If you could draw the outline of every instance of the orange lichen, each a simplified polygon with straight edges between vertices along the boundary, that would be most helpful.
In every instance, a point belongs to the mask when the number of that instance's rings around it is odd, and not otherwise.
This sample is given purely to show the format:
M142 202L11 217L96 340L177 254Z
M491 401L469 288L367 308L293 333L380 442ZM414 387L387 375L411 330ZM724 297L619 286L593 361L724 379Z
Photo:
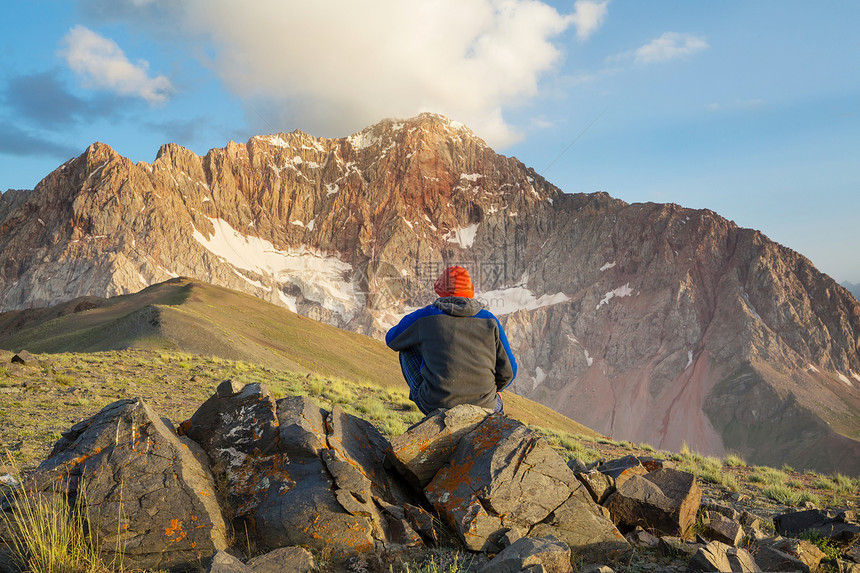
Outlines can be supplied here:
M176 542L180 541L185 538L186 538L187 534L183 529L183 522L178 519L172 519L170 525L165 530L165 536L170 537L176 536L172 541Z
M102 451L102 447L97 447L90 452L77 457L70 460L69 464L78 464L82 463L91 457L97 455Z

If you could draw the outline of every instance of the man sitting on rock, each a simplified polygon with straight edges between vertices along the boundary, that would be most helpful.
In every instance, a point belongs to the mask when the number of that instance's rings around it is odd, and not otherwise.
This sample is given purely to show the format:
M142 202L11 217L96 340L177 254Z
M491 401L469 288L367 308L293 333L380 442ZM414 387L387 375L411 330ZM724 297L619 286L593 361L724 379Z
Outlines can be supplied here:
M468 270L460 266L447 267L434 284L434 290L440 296L435 302L406 316L386 334L386 343L392 349L400 352L400 361L403 374L410 388L410 398L425 415L439 408L451 408L460 404L472 404L503 413L503 403L499 393L516 377L517 365L502 327L497 318L474 298L474 290Z

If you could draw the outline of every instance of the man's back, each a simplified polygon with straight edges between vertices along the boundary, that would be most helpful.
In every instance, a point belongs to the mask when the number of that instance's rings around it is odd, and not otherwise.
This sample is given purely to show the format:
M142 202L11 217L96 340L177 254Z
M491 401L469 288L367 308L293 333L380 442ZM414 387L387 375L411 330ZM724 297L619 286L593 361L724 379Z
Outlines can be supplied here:
M432 304L408 315L386 335L386 342L389 347L400 352L404 375L411 388L410 398L426 413L438 408L447 408L466 403L491 409L500 408L501 402L497 395L516 376L516 363L498 319L471 296L473 292L470 281L466 296L442 296L452 292L439 286L438 280L436 290L440 297ZM459 268L468 280L468 274L460 267L449 267L446 272Z
M497 319L474 299L458 297L439 298L433 305L406 316L398 326L389 331L386 342L394 350L417 349L424 361L420 371L424 382L416 393L420 404L429 411L440 407L449 408L462 403L469 403L492 409L496 403L496 392L502 388L513 378L513 367L509 360L499 360L499 351L502 344ZM497 378L502 384L501 388L497 384Z

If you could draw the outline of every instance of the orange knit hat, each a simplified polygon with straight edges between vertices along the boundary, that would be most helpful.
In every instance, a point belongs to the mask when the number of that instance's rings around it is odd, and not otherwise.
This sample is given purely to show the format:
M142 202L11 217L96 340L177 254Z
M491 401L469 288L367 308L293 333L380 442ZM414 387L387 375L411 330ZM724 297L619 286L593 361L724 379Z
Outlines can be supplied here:
M450 266L444 270L434 284L434 291L441 297L448 297L453 296L470 298L474 298L474 290L469 273L466 269L460 266Z

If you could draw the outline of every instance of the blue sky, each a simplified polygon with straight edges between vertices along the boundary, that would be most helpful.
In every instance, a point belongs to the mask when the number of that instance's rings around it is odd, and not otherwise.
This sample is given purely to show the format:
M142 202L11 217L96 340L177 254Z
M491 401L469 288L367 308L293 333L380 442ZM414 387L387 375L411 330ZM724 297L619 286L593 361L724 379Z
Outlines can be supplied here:
M838 281L860 282L860 33L860 2L727 1L385 0L309 2L266 0L245 3L223 0L35 0L5 4L0 44L0 188L30 188L61 163L99 140L134 160L152 161L161 144L174 141L200 154L233 140L244 142L254 135L299 129L320 137L346 136L385 117L409 117L424 111L436 111L466 124L500 153L517 157L567 192L603 191L628 202L655 201L709 209L801 252Z

